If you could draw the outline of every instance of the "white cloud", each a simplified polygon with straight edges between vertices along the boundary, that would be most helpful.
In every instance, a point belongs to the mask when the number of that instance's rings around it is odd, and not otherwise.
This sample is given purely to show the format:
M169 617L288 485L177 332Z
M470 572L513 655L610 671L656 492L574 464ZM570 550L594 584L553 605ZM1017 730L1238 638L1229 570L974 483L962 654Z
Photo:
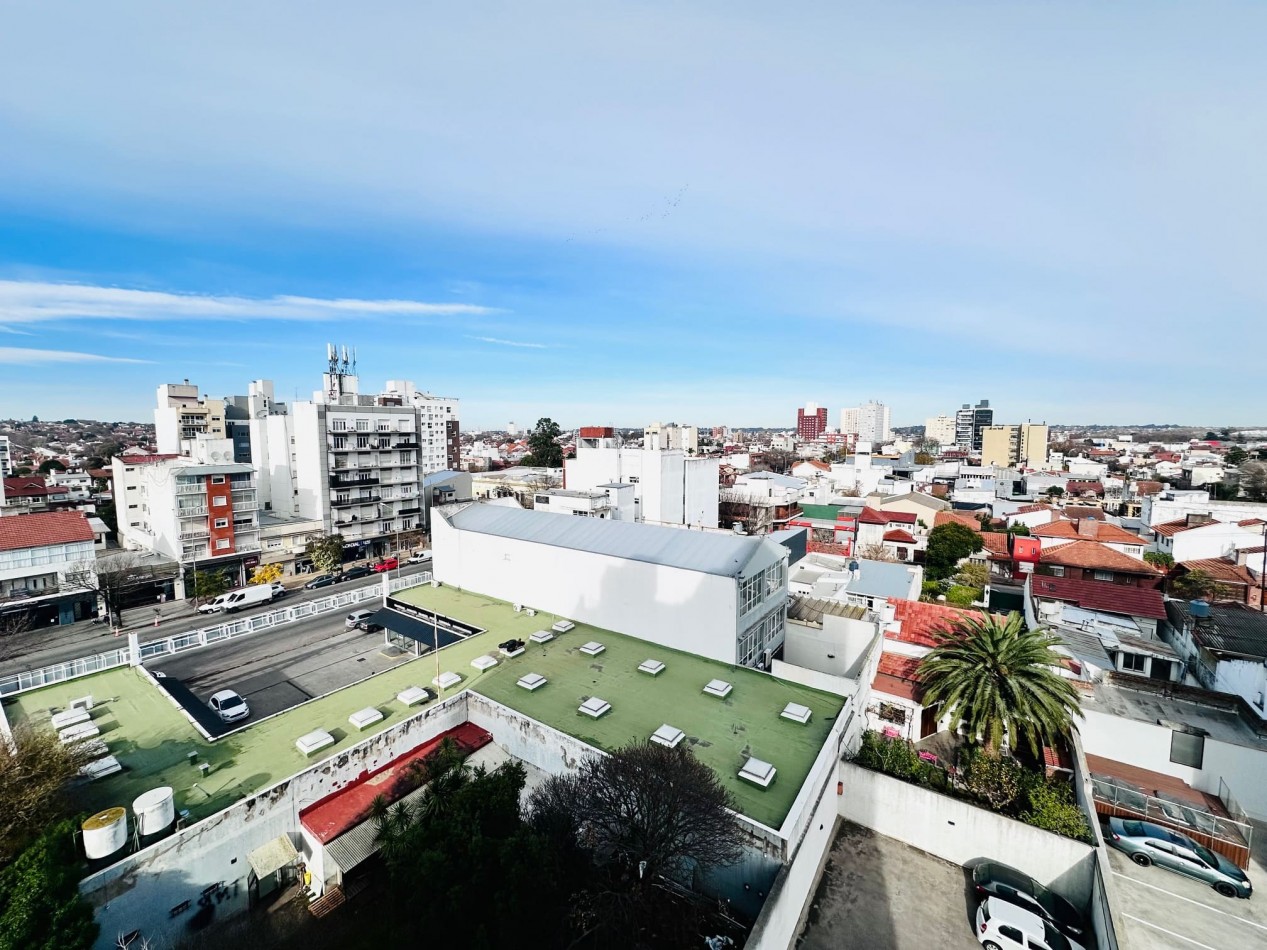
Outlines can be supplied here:
M516 341L486 336L475 336L470 338L472 339L487 343L512 347L539 349L545 349L550 348L546 344Z
M115 357L72 351L0 347L0 364L19 365L34 365L50 363L118 363L137 364L152 363L148 360Z
M464 303L436 303L408 300L364 300L348 298L329 299L286 295L264 298L174 293L92 285L6 280L0 280L0 323L17 324L76 318L119 320L173 320L191 318L206 320L243 320L254 319L324 321L356 314L371 316L395 316L482 315L497 312L490 308Z

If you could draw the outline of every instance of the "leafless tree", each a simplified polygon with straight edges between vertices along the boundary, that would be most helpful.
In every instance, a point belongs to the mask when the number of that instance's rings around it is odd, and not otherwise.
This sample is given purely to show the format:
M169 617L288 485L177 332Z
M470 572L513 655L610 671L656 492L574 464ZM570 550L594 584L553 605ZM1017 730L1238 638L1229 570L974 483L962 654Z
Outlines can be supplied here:
M0 661L7 660L19 653L19 641L34 628L29 613L26 609L20 607L0 614Z
M896 560L892 552L882 543L871 543L859 547L857 553L860 558L875 561L886 561L891 562Z
M158 578L158 573L137 552L122 552L93 560L75 563L64 575L65 586L96 594L101 606L105 607L108 617L113 625L121 626L123 604L126 594L142 584L149 583Z
M38 729L20 722L13 728L11 742L0 736L0 866L4 865L44 830L45 826L65 814L65 792L69 783L78 776L81 769L97 755L85 742L63 745L56 733L48 729Z

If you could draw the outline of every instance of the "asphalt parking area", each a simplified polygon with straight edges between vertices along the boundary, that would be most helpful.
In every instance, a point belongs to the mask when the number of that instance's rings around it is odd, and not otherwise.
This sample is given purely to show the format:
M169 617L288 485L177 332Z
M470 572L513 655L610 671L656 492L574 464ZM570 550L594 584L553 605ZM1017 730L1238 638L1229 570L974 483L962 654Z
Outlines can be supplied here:
M796 945L803 950L839 950L843 948L866 948L870 950L979 950L970 915L976 912L968 873L962 868L850 822L841 822L827 863L817 885L805 928Z
M1108 857L1113 873L1116 907L1128 926L1131 946L1161 950L1236 950L1253 947L1267 947L1267 895L1258 891L1267 887L1267 869L1260 858L1252 858L1248 874L1256 889L1255 895L1248 899L1226 898L1200 882L1164 868L1136 866L1127 855L1108 847Z

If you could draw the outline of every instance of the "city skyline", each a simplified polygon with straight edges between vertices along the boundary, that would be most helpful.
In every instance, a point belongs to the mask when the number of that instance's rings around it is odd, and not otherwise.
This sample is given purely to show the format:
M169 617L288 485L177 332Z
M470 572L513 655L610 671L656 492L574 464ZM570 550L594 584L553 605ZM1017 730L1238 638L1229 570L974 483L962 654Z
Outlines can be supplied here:
M404 5L375 18L334 6L304 18L140 5L133 19L90 8L75 33L39 7L11 10L0 50L0 127L13 147L0 154L0 414L147 419L153 388L188 377L214 396L243 391L252 378L271 378L286 401L316 388L326 341L356 346L368 386L396 377L462 400L465 427L488 428L550 416L569 426L677 418L787 428L789 410L811 399L836 410L875 397L892 407L893 426L918 424L987 390L1005 421L1048 418L1258 426L1250 384L1221 371L1227 342L1248 353L1267 344L1261 313L1267 177L1257 161L1267 133L1249 120L1267 89L1256 50L1267 9L1231 3L1218 18L1192 8L1145 16L1133 6L949 10L930 3L880 9L833 5L796 21L753 4L661 12L626 4L616 16L590 10L421 11ZM847 359L847 383L817 384L840 366Z

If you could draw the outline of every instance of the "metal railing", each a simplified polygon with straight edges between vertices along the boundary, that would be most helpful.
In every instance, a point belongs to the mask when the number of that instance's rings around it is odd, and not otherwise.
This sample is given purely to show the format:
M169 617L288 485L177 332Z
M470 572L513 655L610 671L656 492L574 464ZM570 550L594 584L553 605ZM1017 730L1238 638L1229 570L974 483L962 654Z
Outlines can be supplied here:
M140 645L140 660L180 653L332 612L383 596L382 580L363 587L339 592L313 600L237 619L147 642ZM123 648L94 656L77 659L31 671L0 676L0 696L7 696L127 665L130 661L130 650ZM388 579L389 593L430 583L431 573L422 573Z

